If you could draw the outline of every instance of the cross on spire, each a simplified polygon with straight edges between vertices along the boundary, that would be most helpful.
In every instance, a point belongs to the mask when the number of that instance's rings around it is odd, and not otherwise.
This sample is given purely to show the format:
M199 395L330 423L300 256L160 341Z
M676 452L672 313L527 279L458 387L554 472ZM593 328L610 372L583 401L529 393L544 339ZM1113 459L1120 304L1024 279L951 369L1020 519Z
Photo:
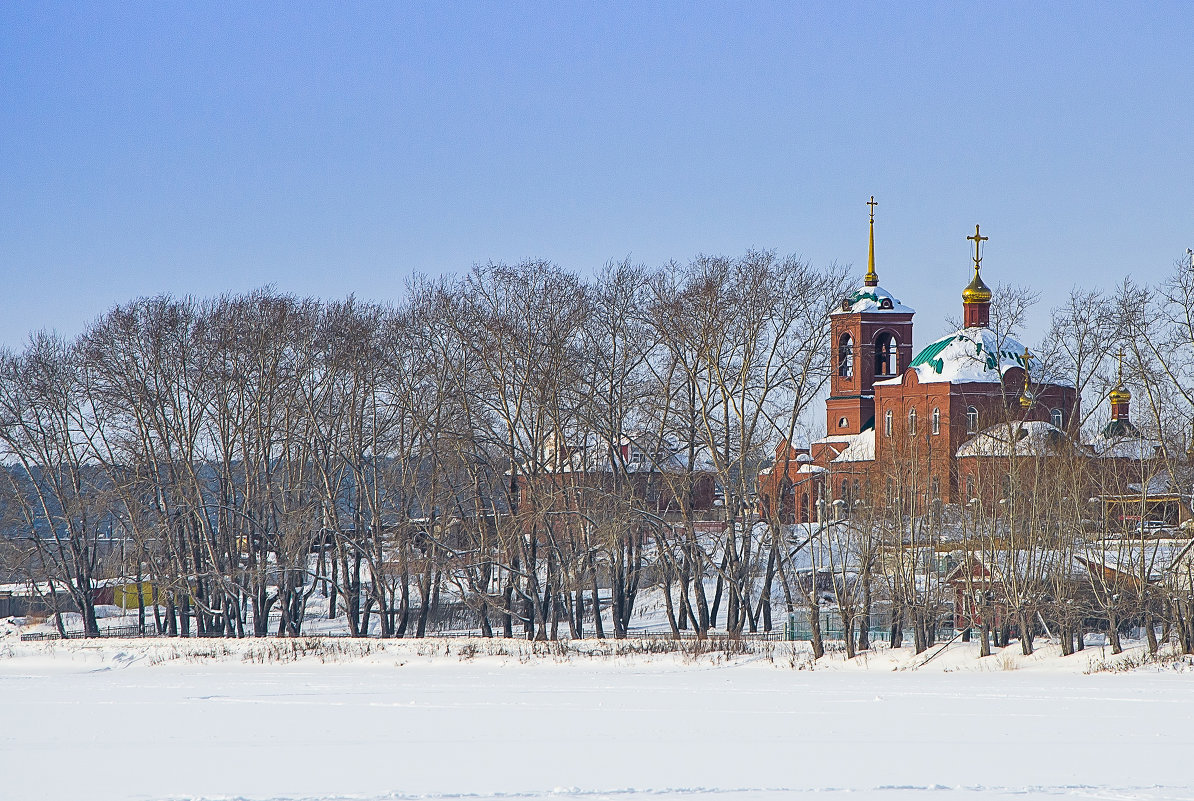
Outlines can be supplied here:
M1034 358L1026 345L1022 359L1024 367L1024 380L1022 392L1019 401L1022 408L1028 409L1033 405L1034 397L1030 389L1030 360Z
M989 240L989 237L980 235L980 227L976 223L975 235L967 237L967 240L974 242L975 251L974 260L974 265L977 271L981 263L981 242Z
M874 208L877 204L872 194L867 204L870 208L870 233L868 263L868 269L864 279L864 285L870 287L878 286L878 278L875 268L874 225Z

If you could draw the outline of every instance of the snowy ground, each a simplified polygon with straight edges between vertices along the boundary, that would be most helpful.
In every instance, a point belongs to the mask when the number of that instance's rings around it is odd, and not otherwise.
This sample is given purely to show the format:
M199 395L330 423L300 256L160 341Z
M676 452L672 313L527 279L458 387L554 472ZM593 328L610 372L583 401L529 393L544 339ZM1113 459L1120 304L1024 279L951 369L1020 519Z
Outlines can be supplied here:
M1194 674L1184 662L1121 673L1086 674L1101 648L1063 659L1048 651L1027 660L1010 652L979 661L969 645L955 644L923 668L909 652L878 652L861 663L830 656L809 671L802 644L754 644L750 655L608 655L611 643L573 643L567 658L552 644L533 656L530 644L467 641L300 644L297 659L278 641L229 642L132 641L26 643L0 636L0 799L509 799L771 799L812 797L972 799L1005 798L1194 799Z

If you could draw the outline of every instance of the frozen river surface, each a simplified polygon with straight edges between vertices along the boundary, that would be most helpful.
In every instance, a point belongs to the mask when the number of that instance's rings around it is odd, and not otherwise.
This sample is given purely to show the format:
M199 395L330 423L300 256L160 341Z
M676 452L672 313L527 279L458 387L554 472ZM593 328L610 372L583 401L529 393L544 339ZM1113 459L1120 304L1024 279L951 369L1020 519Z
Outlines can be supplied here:
M0 799L121 799L627 799L769 799L819 797L968 799L1005 798L1194 799L1194 675L1171 673L1081 675L1081 671L899 672L877 669L804 672L749 661L718 664L667 659L575 662L403 657L401 653L328 665L309 659L283 664L175 660L153 665L145 654L110 647L83 655L68 650L0 659Z

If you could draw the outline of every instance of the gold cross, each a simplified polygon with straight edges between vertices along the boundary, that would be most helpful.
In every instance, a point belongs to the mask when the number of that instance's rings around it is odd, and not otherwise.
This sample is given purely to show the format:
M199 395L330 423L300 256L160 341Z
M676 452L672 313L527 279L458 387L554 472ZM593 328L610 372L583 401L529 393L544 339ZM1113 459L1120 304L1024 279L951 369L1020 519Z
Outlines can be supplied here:
M873 195L872 195L869 202L867 204L870 208L870 219L873 224L874 218L874 208L877 204Z
M1118 383L1122 385L1123 367L1123 361L1125 357L1125 353L1121 347L1117 355L1119 364L1118 369Z
M982 241L987 241L990 237L981 236L979 226L977 223L976 226L975 235L967 237L967 240L975 242L975 254L974 259L975 267L978 268L981 262L981 253L980 246Z

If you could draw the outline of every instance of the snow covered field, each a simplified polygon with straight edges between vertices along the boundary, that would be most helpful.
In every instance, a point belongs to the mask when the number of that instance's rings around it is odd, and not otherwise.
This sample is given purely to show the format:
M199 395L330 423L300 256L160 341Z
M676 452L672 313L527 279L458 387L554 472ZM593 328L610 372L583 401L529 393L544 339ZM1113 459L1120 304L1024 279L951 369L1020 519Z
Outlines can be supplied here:
M568 660L552 645L535 657L526 643L444 642L334 643L294 659L272 660L287 643L130 641L21 643L9 636L0 639L0 799L405 799L409 798L530 799L769 799L817 797L970 799L1005 798L1194 799L1194 673L1169 668L1085 675L1098 647L1064 660L1046 649L1032 659L999 654L979 662L970 646L957 644L920 670L910 652L877 653L854 665L831 655L809 672L802 644L770 643L752 655L603 655L611 644L576 643Z

